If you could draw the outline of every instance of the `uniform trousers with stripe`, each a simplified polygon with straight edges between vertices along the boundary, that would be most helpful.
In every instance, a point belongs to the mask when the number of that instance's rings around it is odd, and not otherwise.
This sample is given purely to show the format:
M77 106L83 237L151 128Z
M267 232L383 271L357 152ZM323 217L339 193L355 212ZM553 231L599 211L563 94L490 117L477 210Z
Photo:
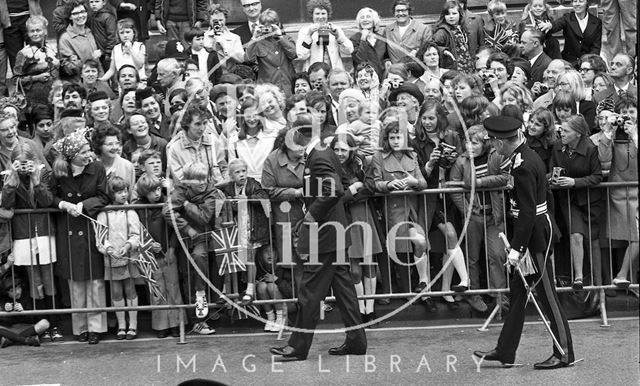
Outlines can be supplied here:
M569 364L574 361L574 354L571 335L567 319L559 303L554 280L552 262L550 257L546 259L543 251L532 255L538 274L530 275L525 277L529 285L539 283L535 286L536 298L539 305L546 317L556 338L565 352L563 357L551 340L554 356ZM504 363L514 363L522 332L525 318L525 309L527 302L527 292L519 273L512 271L510 283L510 309L503 326L496 350L500 359Z

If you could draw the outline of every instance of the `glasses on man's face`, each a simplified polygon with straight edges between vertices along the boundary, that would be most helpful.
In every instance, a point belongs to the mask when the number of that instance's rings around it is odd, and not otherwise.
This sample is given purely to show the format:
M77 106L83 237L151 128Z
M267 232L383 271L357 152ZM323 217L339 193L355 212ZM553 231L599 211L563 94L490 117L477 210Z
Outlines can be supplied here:
M82 15L87 13L86 9L81 11L73 12L72 11L71 16L77 16Z
M395 14L406 14L410 11L408 10L410 9L406 8L395 9Z
M245 8L245 9L253 7L257 7L262 3L258 1L258 2L249 3L241 5Z

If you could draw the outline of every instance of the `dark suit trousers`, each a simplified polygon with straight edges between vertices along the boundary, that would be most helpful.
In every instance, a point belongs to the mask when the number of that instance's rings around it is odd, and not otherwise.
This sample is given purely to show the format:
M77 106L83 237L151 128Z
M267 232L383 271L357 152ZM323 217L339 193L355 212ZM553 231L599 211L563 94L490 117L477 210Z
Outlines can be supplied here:
M569 363L575 361L571 335L568 323L564 313L559 304L552 273L552 265L550 257L546 262L546 268L542 278L535 288L537 301L549 322L552 330L556 338L565 352L565 356L560 355L559 351L552 342L553 352L557 358ZM524 323L527 294L519 273L513 272L510 284L510 309L503 326L496 349L501 361L505 363L514 363ZM539 274L545 265L544 253L537 253L533 259ZM540 279L540 274L527 276L526 278L530 285Z
M298 310L295 327L300 329L315 330L320 316L320 302L329 293L329 289L332 288L345 327L355 326L361 323L355 288L351 280L348 265L332 265L336 260L336 252L331 252L318 255L318 260L322 265L305 265L298 296ZM295 349L300 355L306 357L309 351L313 338L313 332L307 333L294 331L289 340L289 345ZM366 347L367 343L364 328L347 331L346 344L351 347L356 348Z

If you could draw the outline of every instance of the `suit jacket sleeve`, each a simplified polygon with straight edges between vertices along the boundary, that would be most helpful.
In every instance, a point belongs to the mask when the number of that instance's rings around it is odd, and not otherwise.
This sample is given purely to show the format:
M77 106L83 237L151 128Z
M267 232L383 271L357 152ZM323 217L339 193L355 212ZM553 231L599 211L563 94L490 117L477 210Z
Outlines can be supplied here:
M340 199L344 193L341 178L336 171L336 166L328 155L324 154L320 154L314 158L311 167L311 175L321 183L320 190L322 194L314 200L307 208L316 221L322 221L329 212L330 214L330 209L339 203Z

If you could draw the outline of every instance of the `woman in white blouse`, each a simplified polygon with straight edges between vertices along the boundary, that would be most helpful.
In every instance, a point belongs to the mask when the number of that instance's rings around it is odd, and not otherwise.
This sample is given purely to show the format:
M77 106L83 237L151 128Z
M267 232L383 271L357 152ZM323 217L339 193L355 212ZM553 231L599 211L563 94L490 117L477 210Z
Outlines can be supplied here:
M229 160L236 158L243 160L247 165L247 175L261 183L263 165L273 149L275 137L265 134L263 125L264 119L260 112L259 104L257 100L253 98L248 98L242 103L240 113L237 119L239 131L236 141L229 140Z
M307 9L314 22L310 25L304 26L299 30L296 46L296 50L298 58L304 60L303 69L305 72L311 64L317 62L324 62L329 64L333 69L344 69L341 57L346 56L350 57L354 49L352 42L348 39L343 31L340 27L330 24L328 21L332 13L332 6L329 0L309 0L307 3Z

